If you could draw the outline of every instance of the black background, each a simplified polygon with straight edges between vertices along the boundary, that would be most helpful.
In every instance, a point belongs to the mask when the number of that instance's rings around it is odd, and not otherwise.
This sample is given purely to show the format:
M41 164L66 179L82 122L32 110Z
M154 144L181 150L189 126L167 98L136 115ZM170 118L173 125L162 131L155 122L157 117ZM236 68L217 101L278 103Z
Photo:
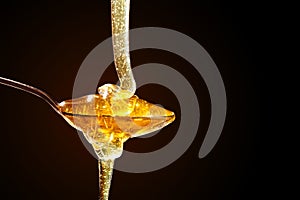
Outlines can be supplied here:
M200 128L193 144L183 156L171 165L158 171L142 174L131 174L118 171L114 172L110 198L115 199L249 199L278 195L276 179L271 169L272 153L264 140L270 133L268 128L273 121L269 118L273 115L272 104L264 83L272 79L266 75L270 68L264 59L267 55L271 29L276 20L272 14L271 4L264 5L258 1L175 1L160 0L144 1L131 0L130 28L153 26L173 29L181 32L193 38L204 47L215 61L224 80L228 99L228 112L225 126L219 141L211 153L203 159L198 159L198 153L209 122L210 112L209 96L203 80L186 61L173 54L156 50L139 50L131 53L133 67L144 63L155 62L166 64L178 70L190 81L198 95L201 112ZM31 95L0 85L1 133L1 179L1 194L9 199L98 199L97 162L85 149L75 131L46 104L41 100ZM71 98L73 83L80 65L89 52L102 41L111 35L110 22L110 1L97 0L43 1L17 1L13 0L1 5L1 55L0 76L13 79L43 89L59 101ZM177 120L160 134L148 139L133 139L126 144L125 149L137 152L147 152L164 146L172 139L180 123L180 110L175 96L165 88L157 85L147 85L137 91L138 95L150 101L164 105L177 113ZM98 85L117 80L114 70L111 65Z

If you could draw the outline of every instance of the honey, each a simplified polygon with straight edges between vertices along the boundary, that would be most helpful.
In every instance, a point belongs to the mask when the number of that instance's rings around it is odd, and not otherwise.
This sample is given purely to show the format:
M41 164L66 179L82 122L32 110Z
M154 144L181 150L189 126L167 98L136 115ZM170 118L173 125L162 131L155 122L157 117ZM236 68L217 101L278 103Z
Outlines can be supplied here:
M128 138L140 136L160 129L170 123L175 119L174 113L158 106L141 99L135 95L128 99L121 98L121 95L125 92L116 85L107 84L99 87L99 94L89 95L76 99L68 100L64 101L59 104L61 113L63 114L71 126L83 132L86 138L93 146L97 150L96 152L99 159L115 159L121 155L123 144Z
M117 74L120 81L120 85L121 89L129 91L127 98L131 97L135 92L136 88L136 84L132 73L130 60L129 49L129 14L130 0L111 0L111 12L112 34L113 49L114 57L114 61Z

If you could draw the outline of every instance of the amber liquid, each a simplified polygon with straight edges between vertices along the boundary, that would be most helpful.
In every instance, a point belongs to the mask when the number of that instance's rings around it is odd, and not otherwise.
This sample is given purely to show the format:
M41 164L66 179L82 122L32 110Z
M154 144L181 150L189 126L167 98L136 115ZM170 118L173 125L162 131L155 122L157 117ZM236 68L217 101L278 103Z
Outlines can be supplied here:
M134 95L136 88L136 84L132 73L130 60L129 49L129 8L130 0L111 0L112 35L113 49L114 57L114 61L117 74L120 81L120 85L121 89L126 90L130 93L126 98L129 98Z
M128 138L140 136L154 131L160 129L170 123L175 119L174 113L139 98L135 95L128 99L121 98L122 90L115 85L107 84L102 86L99 94L85 96L77 99L68 100L60 103L60 109L68 122L77 129L82 131L87 139L94 147L99 159L115 159L121 155L123 148L123 144Z

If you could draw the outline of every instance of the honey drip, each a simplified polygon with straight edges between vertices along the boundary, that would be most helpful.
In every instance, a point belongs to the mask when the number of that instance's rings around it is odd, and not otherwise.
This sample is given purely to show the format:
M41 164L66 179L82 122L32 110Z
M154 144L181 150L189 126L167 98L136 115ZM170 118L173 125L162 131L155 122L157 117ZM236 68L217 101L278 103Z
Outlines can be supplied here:
M136 88L136 84L132 73L130 60L129 49L129 14L130 0L111 0L111 8L112 30L113 51L114 53L114 61L117 74L120 81L120 88L129 92L126 97L128 98L134 95Z
M104 200L108 199L109 195L110 181L111 183L113 164L114 164L114 160L101 160L98 162L99 172L99 182L100 188L103 188L100 191L100 199L102 200L102 199Z

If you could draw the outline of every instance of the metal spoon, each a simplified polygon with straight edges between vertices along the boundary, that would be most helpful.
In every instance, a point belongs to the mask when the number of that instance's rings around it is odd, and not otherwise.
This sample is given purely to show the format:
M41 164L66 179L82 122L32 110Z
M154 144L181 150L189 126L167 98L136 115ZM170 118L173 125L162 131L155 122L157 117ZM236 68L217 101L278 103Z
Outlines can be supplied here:
M57 113L63 117L65 116L60 112L60 107L57 101L54 100L45 92L32 86L12 80L6 78L0 77L0 84L1 84L18 89L26 92L30 93L39 97L49 104Z

